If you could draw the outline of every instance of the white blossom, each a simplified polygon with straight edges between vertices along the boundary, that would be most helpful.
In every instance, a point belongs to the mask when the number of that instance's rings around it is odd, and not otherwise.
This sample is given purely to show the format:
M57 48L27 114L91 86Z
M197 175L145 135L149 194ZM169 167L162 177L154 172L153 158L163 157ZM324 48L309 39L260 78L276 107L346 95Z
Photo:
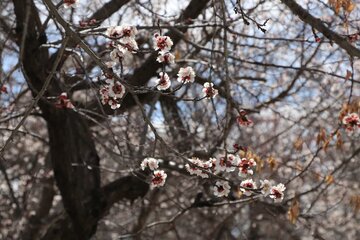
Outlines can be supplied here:
M109 79L107 79L106 82L109 83L109 96L116 99L120 99L124 96L125 92L125 88L120 82Z
M253 175L253 171L252 168L256 166L256 162L252 159L242 158L243 159L239 159L238 163L239 175L241 177L246 177L248 175Z
M167 174L162 170L156 170L155 172L154 170L153 176L152 178L150 187L152 188L164 186L167 176Z
M285 185L281 183L279 183L279 184L270 188L270 198L274 199L274 202L281 202L283 200L284 196L284 192L286 189Z
M218 159L217 160L214 167L215 173L218 173L223 171L230 172L231 172L235 171L237 164L238 161L238 157L232 154L227 154L227 157L222 157Z
M170 88L171 84L170 78L169 77L167 73L161 72L159 74L160 76L157 80L157 89L160 90L166 90Z
M255 182L251 179L245 179L247 180L243 180L240 185L241 189L241 190L244 194L244 195L248 196L252 195L252 193L251 189L256 189L257 187Z
M177 75L178 75L178 79L177 80L182 83L190 83L194 82L195 78L195 73L192 67L187 67L185 68L180 68L180 69Z
M113 61L118 62L122 61L126 54L130 53L129 52L128 50L120 46L121 47L117 47L113 49L110 53L110 57Z
M211 83L208 82L204 83L202 91L205 95L205 97L210 98L208 99L213 98L218 95L218 90L213 87L214 84L212 83Z
M125 48L128 51L133 53L139 50L138 44L137 43L135 39L134 38L126 37L121 39L120 38L121 47Z
M203 170L207 169L211 170L210 169L212 166L212 162L210 161L205 161L207 162L202 161L198 158L193 158L188 160L193 164L186 164L185 167L190 174L199 176L203 178L207 178L209 177L207 173Z
M174 64L175 62L175 56L169 52L159 52L159 55L156 60L160 63L170 64Z
M173 42L170 37L166 36L161 36L157 34L155 34L154 37L154 49L162 52L166 52L170 51L173 44Z
M266 180L260 180L260 184L261 192L265 197L269 195L270 194L271 184L269 180L265 179Z
M124 25L120 26L113 26L108 28L106 32L106 35L112 38L135 38L137 31L136 27L132 26Z
M158 166L159 161L158 160L154 158L148 157L149 158L145 158L142 162L141 165L141 169L144 170L145 170L146 167L150 167L148 168L153 171L157 169L158 169L159 165Z
M228 196L228 195L230 192L230 188L231 188L228 182L226 181L220 180L215 183L214 190L214 195L218 197Z

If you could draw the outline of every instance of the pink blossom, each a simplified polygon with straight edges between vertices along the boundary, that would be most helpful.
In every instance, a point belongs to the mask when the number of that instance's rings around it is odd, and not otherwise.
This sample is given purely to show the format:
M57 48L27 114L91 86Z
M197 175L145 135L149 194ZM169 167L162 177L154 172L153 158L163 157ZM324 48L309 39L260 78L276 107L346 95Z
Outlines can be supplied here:
M251 126L253 123L253 121L249 119L248 120L247 113L245 110L241 110L240 113L240 114L236 119L239 125L242 126Z
M58 97L57 103L54 105L58 108L62 108L73 109L74 107L70 100L69 98L68 100L67 93L64 92L62 93Z
M116 99L120 99L124 96L125 92L125 88L120 82L111 80L107 80L108 83L110 83L109 86L109 96Z
M134 38L126 37L121 39L120 38L121 47L125 48L128 51L134 53L139 50L138 44L137 43L135 39Z
M356 113L350 113L343 117L343 119L342 122L347 132L351 132L355 130L355 126L356 127L360 128L360 122L359 115Z
M121 105L120 104L117 99L111 98L108 100L108 104L110 105L111 109L115 109L113 110L120 108Z
M104 86L99 90L101 101L103 105L107 104L109 100L109 86L105 85L107 86Z
M6 86L1 86L0 90L0 94L3 93L7 94L8 93L7 88Z
M122 84L111 79L107 79L106 81L107 85L103 86L99 91L102 104L104 105L108 104L112 109L116 109L121 107L119 100L124 96L125 92L125 88Z

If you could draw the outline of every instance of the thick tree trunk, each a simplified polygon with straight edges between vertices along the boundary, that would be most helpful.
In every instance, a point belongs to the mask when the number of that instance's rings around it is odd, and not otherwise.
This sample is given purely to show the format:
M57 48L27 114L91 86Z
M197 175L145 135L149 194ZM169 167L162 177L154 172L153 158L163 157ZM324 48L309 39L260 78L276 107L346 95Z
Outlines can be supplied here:
M75 111L59 109L46 101L46 96L58 96L61 92L61 88L58 79L54 78L48 88L44 96L39 102L39 107L41 108L43 116L47 122L50 148L50 156L56 182L62 196L62 202L71 220L67 224L71 225L74 234L71 239L88 239L95 232L99 213L98 209L100 205L99 200L100 183L99 160L91 134L90 130L85 120ZM42 44L40 28L36 21L39 17L34 4L32 1L26 1L14 0L14 8L17 19L17 25L16 29L18 38L18 45L20 46L23 58L21 58L25 77L32 90L34 96L36 96L42 87L49 73L48 69L53 66L47 66L49 59L48 51L38 47Z
M55 110L47 120L50 146L50 153L56 181L62 195L64 206L71 219L79 239L87 239L96 231L96 223L95 219L98 219L100 203L100 197L99 193L100 185L99 160L90 131L84 119L75 112L68 110ZM89 219L95 220L89 222Z

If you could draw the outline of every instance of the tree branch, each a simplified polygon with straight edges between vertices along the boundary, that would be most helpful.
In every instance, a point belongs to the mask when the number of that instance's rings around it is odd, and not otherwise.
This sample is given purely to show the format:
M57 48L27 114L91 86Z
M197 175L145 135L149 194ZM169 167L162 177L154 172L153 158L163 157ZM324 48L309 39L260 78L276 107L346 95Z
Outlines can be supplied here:
M304 22L308 24L320 32L326 37L337 44L343 49L351 56L355 57L360 57L360 50L352 45L345 37L343 37L335 32L326 27L320 19L313 16L293 0L282 0L280 1L284 4L296 15Z

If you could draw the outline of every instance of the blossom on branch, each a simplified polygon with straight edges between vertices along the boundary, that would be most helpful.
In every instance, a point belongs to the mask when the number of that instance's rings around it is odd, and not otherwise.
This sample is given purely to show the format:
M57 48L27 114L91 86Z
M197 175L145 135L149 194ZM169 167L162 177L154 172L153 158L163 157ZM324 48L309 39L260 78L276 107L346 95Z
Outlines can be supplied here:
M128 50L124 48L120 46L121 47L117 47L113 49L110 53L110 57L113 61L117 62L121 62L126 54L130 52L128 51L126 51Z
M215 169L215 173L218 173L224 171L228 172L232 172L235 171L237 165L238 159L239 158L232 154L227 154L226 158L224 157L217 159L214 169Z
M216 182L214 188L214 195L218 197L228 196L229 193L231 188L228 182L227 181L223 181L221 180Z
M205 83L204 83L202 91L208 99L213 98L217 95L218 95L218 90L213 87L214 84L212 83L207 82Z
M196 76L194 71L192 67L187 67L185 68L180 68L180 69L177 75L178 75L178 79L177 80L182 83L190 83L194 82Z
M106 35L112 38L135 38L136 35L138 31L137 30L134 26L123 25L121 26L117 26L109 27L106 32Z
M6 86L1 86L0 90L0 94L3 93L7 94L8 93L7 88Z
M253 171L252 168L256 166L256 162L252 159L243 158L239 160L238 165L239 171L239 175L240 177L244 177L248 175L253 175Z
M185 166L186 170L191 174L189 175L195 175L199 176L203 178L207 178L209 177L205 170L210 169L212 166L212 162L210 161L203 162L198 158L193 158L188 160L193 164L186 164Z
M247 180L243 180L240 185L241 189L241 190L244 194L244 195L248 196L252 195L252 193L251 189L256 189L257 187L255 182L251 179L245 179Z
M166 52L170 51L173 44L173 42L170 37L166 36L160 36L159 34L155 34L154 37L154 48L156 51L158 50L162 52Z
M150 158L146 158L142 161L141 165L141 169L144 170L145 170L146 167L150 167L148 168L153 171L157 169L158 169L159 165L158 164L158 160L154 158L148 157Z
M174 59L175 61L175 56L169 52L159 52L159 55L156 60L158 61L156 62L162 63L169 64L173 64L175 63Z
M118 47L122 47L124 48L128 51L132 53L134 53L139 50L139 48L135 39L134 38L126 37L121 39L120 40L120 46Z
M270 188L270 198L274 199L274 202L281 202L283 200L284 196L284 192L286 189L285 185L281 183L277 185Z
M151 188L159 187L164 186L167 176L167 174L162 170L156 170L158 171L154 171L153 176L151 182Z
M270 194L271 184L269 180L265 179L266 180L260 180L260 184L261 192L265 197L269 195Z
M108 103L111 108L112 109L114 110L120 108L121 105L117 99L111 98L108 100Z
M114 80L108 79L106 81L109 85L109 96L116 99L120 99L124 96L125 92L125 87L119 82Z
M136 33L137 35L137 29L133 26L124 25L120 26L117 26L109 27L106 32L106 35L110 38L114 39L114 41L109 45L115 48L111 53L110 56L112 60L117 61L122 61L123 57L127 54L130 53L134 53L139 50L138 44L137 43L135 39Z
M159 74L160 76L157 80L157 86L156 86L158 90L166 90L170 88L171 84L170 78L169 77L167 73L161 72Z
M355 130L356 127L360 128L360 119L358 114L356 113L350 113L345 116L344 116L342 120L342 124L343 124L347 132L351 132Z
M99 91L102 104L104 105L108 104L112 109L116 109L121 107L119 100L124 97L125 92L125 88L121 83L116 81L112 79L107 79L106 82L108 85L103 86Z

